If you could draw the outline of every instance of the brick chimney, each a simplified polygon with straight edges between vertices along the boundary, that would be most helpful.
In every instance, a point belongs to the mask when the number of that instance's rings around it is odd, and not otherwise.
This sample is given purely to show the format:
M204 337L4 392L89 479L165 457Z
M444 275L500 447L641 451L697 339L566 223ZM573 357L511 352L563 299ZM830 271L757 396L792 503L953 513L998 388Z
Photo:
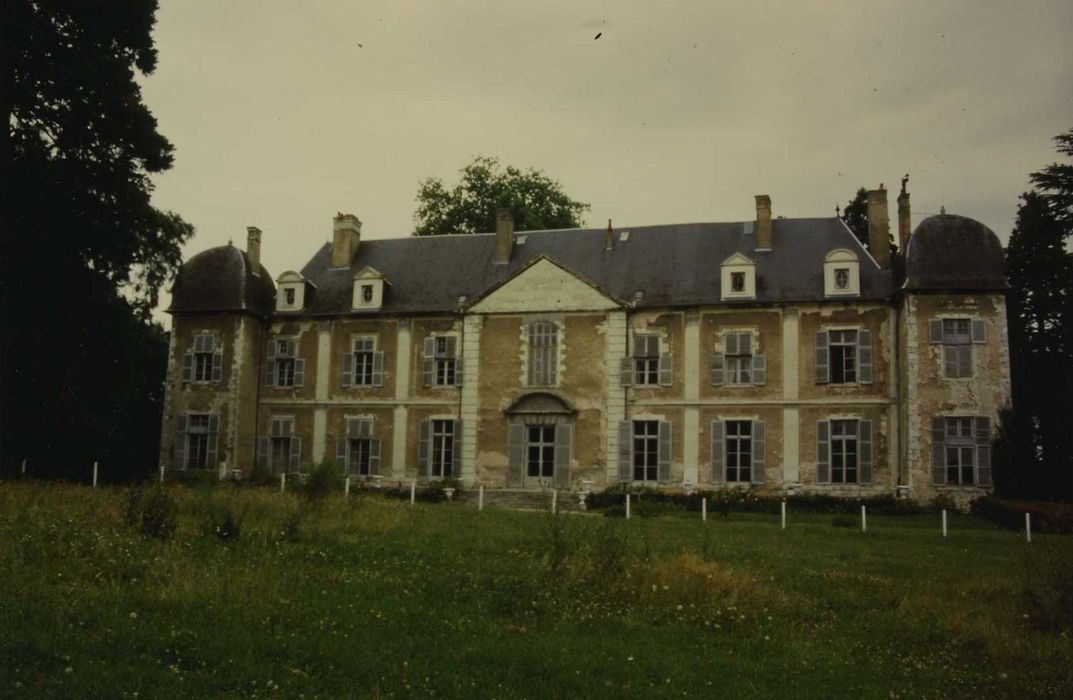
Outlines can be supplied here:
M246 250L249 261L254 274L259 274L260 266L261 229L250 225L247 229L247 246Z
M902 180L901 191L897 199L898 209L899 245L901 256L905 255L911 233L910 200L910 196L906 188L909 177L907 174Z
M756 250L771 250L773 241L771 207L771 198L767 195L755 195L756 207L756 222L755 227L757 238Z
M508 263L510 259L513 243L513 238L514 228L511 210L506 208L497 209L495 248L495 263L500 264Z
M889 220L887 194L884 185L880 184L879 190L871 190L867 192L867 199L869 234L869 249L873 257L882 269L890 269Z
M334 218L331 266L336 268L349 267L356 253L360 241L361 227L361 222L355 215L338 213Z

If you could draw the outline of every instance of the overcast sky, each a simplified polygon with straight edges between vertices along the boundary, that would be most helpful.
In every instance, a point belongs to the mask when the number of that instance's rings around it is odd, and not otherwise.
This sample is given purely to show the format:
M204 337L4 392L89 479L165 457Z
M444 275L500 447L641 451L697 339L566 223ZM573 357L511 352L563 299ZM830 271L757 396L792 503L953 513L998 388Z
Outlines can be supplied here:
M963 2L621 2L293 2L188 0L162 3L155 32L160 61L155 73L142 81L145 99L176 149L175 168L156 178L155 206L176 211L198 228L183 257L231 240L244 247L246 225L263 229L262 260L273 276L302 266L330 235L335 212L355 213L363 222L363 239L409 236L419 180L435 175L453 185L459 169L481 153L521 167L535 167L562 183L569 196L590 203L589 226L614 226L751 219L755 193L770 194L775 216L833 216L835 204L849 201L858 187L886 184L893 202L901 175L909 173L915 224L940 208L981 220L1006 240L1029 172L1057 159L1050 138L1073 127L1073 1Z

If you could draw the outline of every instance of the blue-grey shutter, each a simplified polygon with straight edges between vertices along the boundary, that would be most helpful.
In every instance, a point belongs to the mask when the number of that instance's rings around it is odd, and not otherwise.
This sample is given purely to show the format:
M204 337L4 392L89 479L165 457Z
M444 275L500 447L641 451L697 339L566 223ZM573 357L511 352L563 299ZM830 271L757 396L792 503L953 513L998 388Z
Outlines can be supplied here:
M951 378L958 377L958 352L959 346L950 345L948 346L943 346L944 377Z
M358 436L362 439L370 439L373 434L373 422L372 418L363 418L356 421L358 428Z
M710 357L710 382L712 386L722 386L725 381L725 370L724 372L725 362L723 353L712 353Z
M295 359L294 380L294 387L302 387L304 383L305 365L305 358Z
M738 350L739 354L746 355L752 354L752 332L746 332L738 334Z
M933 484L938 485L942 485L946 484L945 465L945 419L940 416L934 416L931 420L931 456L932 478Z
M208 443L206 453L206 458L207 465L211 468L217 468L218 450L218 441L219 421L217 415L210 415L208 421Z
M431 336L424 338L422 358L422 378L423 386L428 387L434 385L435 375L435 338Z
M976 445L977 469L977 483L981 486L991 486L992 482L991 465L991 442L990 419L983 416L975 417L974 433Z
M672 444L672 424L668 421L660 421L658 428L658 478L660 482L670 482L671 478Z
M418 477L422 479L428 479L430 472L430 448L431 420L425 419L420 422L419 427L418 462Z
M827 331L818 331L815 335L815 365L816 383L824 384L829 382L829 364L828 341L828 335Z
M957 362L957 377L971 377L973 373L972 370L972 345L956 345L958 361Z
M257 464L258 468L267 470L271 462L271 443L270 438L266 436L258 437Z
M369 442L369 471L370 475L380 475L382 441L379 439L371 439Z
M345 476L348 472L348 456L349 440L342 438L337 440L336 461L337 464L341 469Z
M724 352L728 355L735 355L739 354L738 343L738 339L739 337L737 333L728 333L724 335Z
M817 421L817 483L821 484L830 483L830 454L829 421Z
M343 368L341 384L343 388L350 388L353 384L355 357L353 352L348 352L344 354L343 361Z
M276 344L274 340L270 339L267 343L267 349L265 358L264 373L264 381L265 385L270 387L275 386L276 372Z
M620 359L620 385L626 387L633 385L634 365L634 358L627 356Z
M872 484L873 458L873 423L869 420L861 420L859 423L859 436L858 467L859 483L867 485Z
M766 356L762 353L757 353L752 356L752 383L755 385L766 385Z
M570 484L570 472L573 436L573 425L561 423L555 427L555 476L554 483L557 488L568 488Z
M512 423L509 427L509 462L507 474L507 487L518 487L522 485L522 479L525 457L525 425L521 423Z
M345 423L346 435L347 439L360 439L362 430L361 427L362 419L358 418L346 418Z
M381 387L383 384L383 375L384 355L383 351L377 351L373 353L372 382L373 387Z
M857 377L859 383L873 383L873 352L872 333L870 330L862 329L858 333L858 351L857 355L858 365L858 373Z
M715 483L721 483L725 481L725 468L724 464L725 442L725 429L723 421L713 421L711 424L711 453L710 457L711 469L710 480Z
M671 386L673 379L673 356L669 353L659 355L658 368L659 386Z
M172 468L179 469L185 469L186 465L187 429L187 414L180 414L177 418L177 425L175 442L174 446L175 462Z
M463 386L464 379L463 378L463 371L464 367L463 358L456 356L455 363L454 385L458 387Z
M215 348L212 355L211 378L212 382L220 382L222 379L222 347L216 346L214 341L214 346Z
M981 344L986 342L986 325L984 320L972 320L971 323L972 343Z
M619 482L628 482L632 481L633 438L633 426L632 421L621 421L619 427Z
M462 446L462 420L453 420L452 445L452 454L451 477L460 479L462 462L461 458L462 454L461 448Z
M446 346L444 354L445 358L452 358L456 357L457 351L457 337L453 336L447 336L445 339L445 344Z
M934 344L938 344L943 342L943 325L941 319L930 319L928 323L929 325L929 343Z
M191 382L193 379L193 351L187 351L183 353L181 375L181 381L186 382Z
M751 450L752 454L751 483L756 484L761 484L765 482L766 456L765 423L761 421L753 421L752 425Z
M300 467L302 448L301 450L302 441L300 437L294 436L292 435L290 439L290 446L289 467L292 472L296 472L300 471Z

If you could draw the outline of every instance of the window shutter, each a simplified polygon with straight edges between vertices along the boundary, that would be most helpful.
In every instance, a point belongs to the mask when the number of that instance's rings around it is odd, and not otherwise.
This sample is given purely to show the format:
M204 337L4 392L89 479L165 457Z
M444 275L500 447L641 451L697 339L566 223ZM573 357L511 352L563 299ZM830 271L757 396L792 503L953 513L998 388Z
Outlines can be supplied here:
M668 353L659 356L658 370L659 374L659 384L662 386L671 386L673 378L673 356Z
M220 382L222 379L222 348L218 348L213 351L211 376L213 382Z
M524 466L525 450L525 425L521 423L512 423L509 427L509 462L507 476L507 487L518 487L522 485L522 478Z
M956 346L957 360L957 376L962 377L972 377L972 345L960 345Z
M757 353L752 356L752 383L755 385L766 385L766 356L762 353Z
M193 379L193 354L190 350L183 353L181 376L181 381L186 382L191 382Z
M349 474L348 456L349 440L342 438L337 440L336 462L338 466L340 466L344 475Z
M825 384L829 382L829 364L828 341L828 335L827 331L818 331L815 336L815 365L816 383Z
M817 483L822 484L830 483L830 454L829 425L829 421L817 421Z
M180 414L177 419L176 437L174 446L175 458L175 463L172 468L185 469L186 465L187 429L187 414Z
M631 386L633 382L634 358L627 356L620 359L620 380L621 386L626 387Z
M725 481L724 461L725 443L725 430L723 421L713 421L711 424L711 453L710 458L711 470L710 481L717 483L721 483Z
M858 365L858 382L863 383L873 383L873 352L872 333L870 330L862 329L858 331L858 351L857 355Z
M931 423L931 456L932 478L933 484L938 485L942 485L946 484L945 471L945 419L940 416L933 416Z
M984 320L972 320L971 324L972 342L978 344L986 343L986 325Z
M370 439L373 434L373 420L370 418L363 418L355 421L357 425L358 435L359 439Z
M345 432L347 440L360 438L360 419L354 418L345 418Z
M422 357L422 385L428 388L434 384L435 374L435 338L431 336L424 338Z
M294 387L302 387L304 383L305 363L305 358L295 359L294 380Z
M752 421L752 467L751 472L752 476L751 481L754 484L761 484L765 482L766 454L765 425L763 421Z
M452 456L451 475L455 478L460 478L461 474L461 452L462 438L462 420L453 420L452 447Z
M353 386L353 381L355 358L354 354L351 352L344 353L342 380L341 384L343 388L347 388Z
M949 378L954 378L958 376L958 346L943 346L943 376Z
M287 356L292 358L296 356L297 352L297 339L287 339Z
M384 355L383 351L378 351L373 353L372 382L373 387L381 387L383 384L383 373Z
M207 465L211 468L217 468L219 419L217 415L210 415L208 421L208 443L206 452L207 460L206 458Z
M456 357L457 351L457 337L453 336L447 336L445 340L446 344L445 357L450 358Z
M728 355L735 355L739 354L738 347L738 333L728 333L724 335L724 352Z
M744 355L752 354L752 332L747 332L738 334L738 353Z
M290 437L290 448L289 467L292 472L296 472L300 471L301 452L301 447L302 441L300 437L294 436Z
M425 419L420 422L419 433L418 458L418 477L422 479L428 479L430 471L429 467L430 459L430 442L431 420Z
M382 441L379 439L371 439L369 447L369 471L370 475L380 475Z
M632 482L633 433L633 428L632 421L620 421L619 428L619 482Z
M257 464L257 468L267 470L271 461L271 443L270 438L266 436L258 437Z
M872 484L873 457L873 432L872 430L873 422L869 420L859 421L859 444L858 465L859 483L864 484Z
M710 382L712 386L722 386L724 383L724 378L725 374L724 369L724 355L721 353L712 353L710 357L710 362L711 366L710 373Z
M658 431L658 478L660 482L670 482L671 477L672 443L671 439L672 431L672 424L668 421L660 421Z
M570 484L570 473L573 433L573 425L560 423L555 427L555 476L554 483L557 488L568 488Z
M943 325L941 319L929 319L929 343L934 344L938 344L943 342Z
M992 486L991 451L991 442L990 419L983 416L975 417L974 435L976 444L977 462L977 483L981 486Z
M464 367L463 358L457 357L455 360L455 372L454 377L455 381L454 384L457 388L463 386L464 381L463 376L463 371Z

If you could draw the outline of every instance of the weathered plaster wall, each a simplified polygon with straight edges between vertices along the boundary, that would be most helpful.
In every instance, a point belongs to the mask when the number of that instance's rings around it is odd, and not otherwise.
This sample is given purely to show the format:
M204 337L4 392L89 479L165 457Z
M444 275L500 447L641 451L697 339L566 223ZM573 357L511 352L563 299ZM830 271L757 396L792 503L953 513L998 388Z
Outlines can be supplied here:
M782 351L782 309L718 310L707 309L702 314L702 324L700 358L700 396L705 399L776 399L781 397L783 392ZM742 386L712 386L710 377L711 354L724 352L723 333L730 331L752 331L754 336L753 352L762 352L766 360L766 384L759 386L750 385Z
M808 491L848 496L888 494L892 492L896 477L891 465L891 454L892 438L890 434L890 418L887 406L871 404L860 404L855 406L841 405L824 406L810 405L801 407L799 439L800 481ZM848 419L871 420L873 424L873 472L871 485L853 484L817 484L817 423L821 420Z
M784 484L782 469L783 457L783 412L780 406L746 405L721 405L717 407L705 407L700 412L699 450L700 460L700 482L708 487L714 482L711 466L711 424L715 421L740 420L759 420L765 422L765 468L763 485L755 485L748 487L758 491L782 491Z
M329 383L329 394L332 399L355 401L366 399L388 400L394 397L395 389L394 379L397 356L397 318L382 318L380 319L337 320L332 323L331 368ZM381 387L363 386L342 388L342 375L344 364L344 355L352 351L352 337L358 335L376 335L376 350L384 352L383 381Z
M894 355L889 321L894 310L888 306L871 303L846 303L841 304L809 305L798 305L800 342L801 351L799 355L800 371L799 395L801 399L824 399L841 401L848 399L884 399L890 396ZM825 329L862 327L871 331L873 343L873 383L856 385L816 384L815 357L815 336L818 331Z

